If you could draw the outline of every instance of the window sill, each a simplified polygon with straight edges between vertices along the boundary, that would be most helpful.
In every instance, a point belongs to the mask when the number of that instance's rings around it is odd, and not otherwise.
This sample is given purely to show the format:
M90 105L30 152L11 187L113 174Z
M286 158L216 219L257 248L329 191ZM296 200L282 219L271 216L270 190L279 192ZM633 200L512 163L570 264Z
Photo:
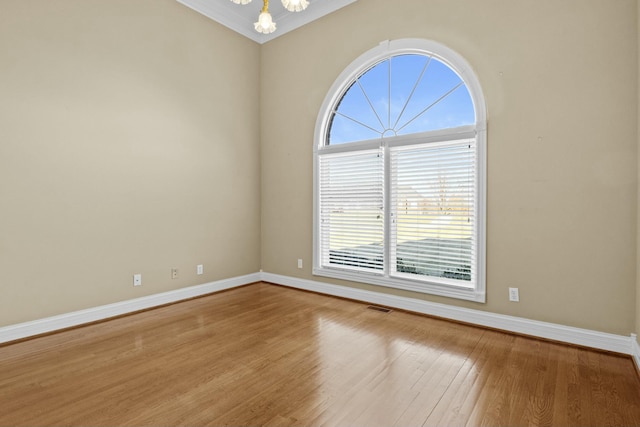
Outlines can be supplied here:
M362 273L356 273L337 269L313 267L313 275L369 284L427 294L440 296L483 303L486 303L486 293L472 288L467 288L455 286L403 279L374 274Z

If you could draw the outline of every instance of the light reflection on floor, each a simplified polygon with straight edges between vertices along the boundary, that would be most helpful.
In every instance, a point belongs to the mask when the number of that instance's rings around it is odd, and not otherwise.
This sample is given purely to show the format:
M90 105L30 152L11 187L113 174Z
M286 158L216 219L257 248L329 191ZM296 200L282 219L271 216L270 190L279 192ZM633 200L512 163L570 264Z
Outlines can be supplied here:
M354 322L357 326L349 325L319 315L317 319L318 354L320 365L318 383L322 385L319 391L322 400L330 400L319 420L320 424L350 424L361 425L373 422L379 425L391 425L400 421L405 417L408 421L413 418L427 419L429 407L421 406L426 411L414 414L408 411L416 399L437 403L438 399L447 389L450 377L455 375L467 361L467 357L446 351L436 344L429 344L428 339L420 337L419 331L413 331L414 340L399 336L393 330L386 334L377 333L366 327L366 322ZM376 321L376 330L380 329ZM384 410L377 409L384 406Z

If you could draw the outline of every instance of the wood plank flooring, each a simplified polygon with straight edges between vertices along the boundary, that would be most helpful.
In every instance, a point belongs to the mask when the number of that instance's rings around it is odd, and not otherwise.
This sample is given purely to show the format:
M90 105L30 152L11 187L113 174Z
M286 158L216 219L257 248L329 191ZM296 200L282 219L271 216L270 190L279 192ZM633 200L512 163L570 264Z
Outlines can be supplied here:
M575 426L640 425L640 382L630 358L527 338L397 311L388 313L367 309L368 305L262 283L257 284L0 348L0 426L172 426L176 425L363 426L509 426L532 425Z

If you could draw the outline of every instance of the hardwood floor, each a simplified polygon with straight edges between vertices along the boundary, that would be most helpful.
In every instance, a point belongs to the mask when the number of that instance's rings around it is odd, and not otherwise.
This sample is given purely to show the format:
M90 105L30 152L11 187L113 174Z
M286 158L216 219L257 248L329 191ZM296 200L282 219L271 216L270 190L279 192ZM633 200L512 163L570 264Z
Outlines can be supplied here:
M0 348L0 426L80 425L84 426L175 425L299 425L356 426L484 425L496 426L541 425L640 425L640 382L630 358L547 342L396 311L388 313L367 309L367 305L261 283Z

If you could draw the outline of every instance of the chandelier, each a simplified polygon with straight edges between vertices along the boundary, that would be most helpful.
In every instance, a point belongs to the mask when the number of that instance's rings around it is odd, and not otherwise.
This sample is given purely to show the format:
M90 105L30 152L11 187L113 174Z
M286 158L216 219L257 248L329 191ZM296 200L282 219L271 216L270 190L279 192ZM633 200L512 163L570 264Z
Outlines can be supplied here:
M263 34L268 34L273 33L276 29L276 24L273 20L271 15L268 10L269 0L263 0L263 7L257 21L254 25L256 31ZM281 0L284 7L291 12L298 12L306 9L309 4L308 0ZM234 3L244 5L249 3L253 0L230 0Z

